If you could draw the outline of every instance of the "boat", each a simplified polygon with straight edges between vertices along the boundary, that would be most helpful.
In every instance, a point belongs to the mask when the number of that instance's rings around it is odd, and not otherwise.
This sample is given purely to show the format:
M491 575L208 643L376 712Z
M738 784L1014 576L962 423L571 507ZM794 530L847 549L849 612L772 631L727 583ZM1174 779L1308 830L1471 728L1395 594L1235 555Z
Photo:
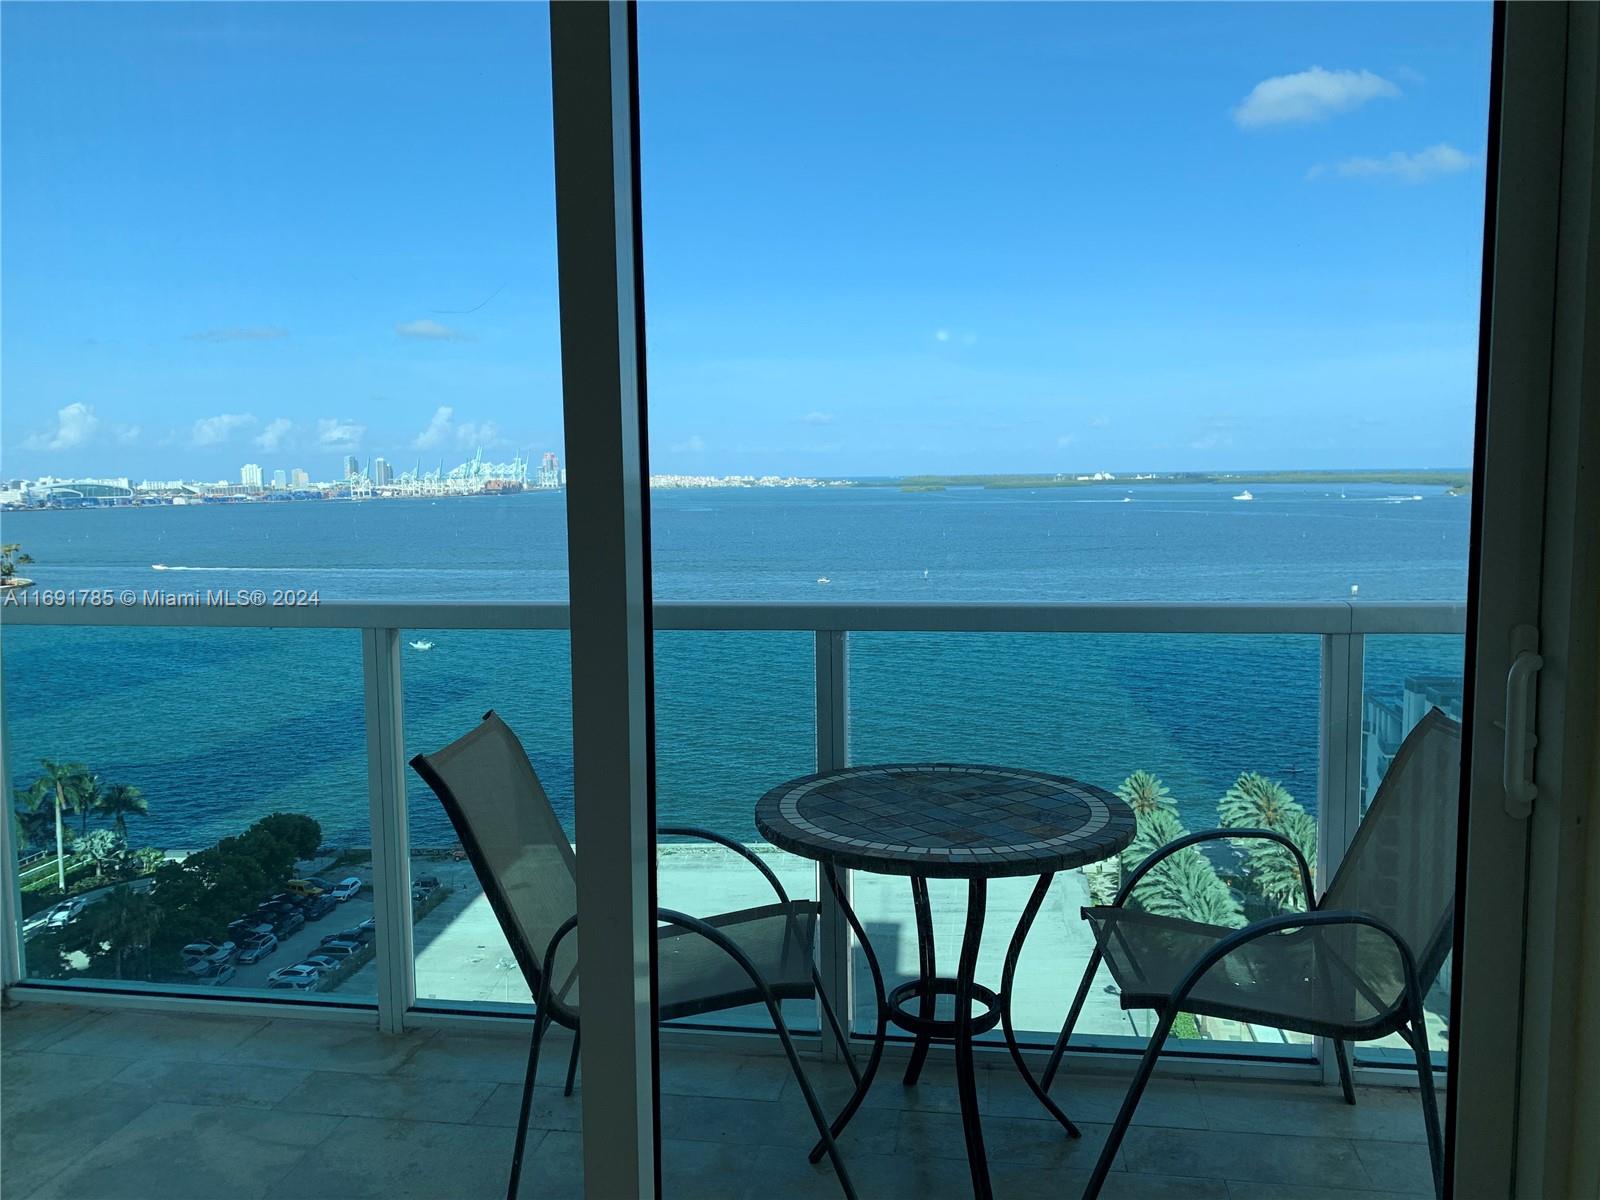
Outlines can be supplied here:
M1132 496L1124 496L1121 500L1122 503L1128 503L1132 502Z
M164 571L171 569L166 564L162 563L151 564L151 570Z
M831 581L828 577L824 576L818 578L816 582L820 585L826 585L831 583Z
M1232 498L1237 501L1252 501L1254 498L1251 492L1247 490L1246 489Z
M409 646L414 650L421 651L431 650L435 644L431 641L425 640L417 640L409 642Z

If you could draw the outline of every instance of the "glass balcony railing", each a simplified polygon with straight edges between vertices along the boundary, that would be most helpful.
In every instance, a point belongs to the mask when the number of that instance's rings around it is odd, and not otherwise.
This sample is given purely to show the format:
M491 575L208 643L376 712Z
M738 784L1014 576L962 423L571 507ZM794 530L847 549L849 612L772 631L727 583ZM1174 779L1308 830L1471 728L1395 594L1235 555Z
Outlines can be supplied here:
M532 998L446 818L404 760L456 738L492 706L519 733L569 834L574 834L569 662L563 605L347 605L309 609L21 610L7 616L4 644L5 770L19 803L8 870L22 902L10 930L25 984L372 1006L394 1028L413 1010L525 1012ZM1431 704L1459 716L1464 613L1459 605L901 605L663 604L656 607L658 818L752 841L794 896L818 896L815 865L760 844L752 821L755 798L782 779L857 761L1003 761L1063 773L1165 805L1191 831L1217 824L1219 805L1249 774L1303 811L1320 886L1336 867L1401 736ZM1116 861L1058 875L1020 961L1014 999L1023 1042L1052 1040L1091 946L1077 909L1115 891ZM716 851L664 838L657 859L662 904L721 912L765 901L762 879ZM905 881L855 874L853 899L893 984L916 970L914 915ZM1182 1052L1308 1060L1328 1052L1310 1038L1210 1019L1179 1023ZM825 900L820 973L859 1035L872 1029L868 977ZM1073 1043L1088 1049L1129 1049L1148 1031L1098 980ZM1031 880L995 884L979 977L995 973ZM1270 904L1226 847L1210 863L1243 920ZM964 897L933 885L936 939L953 960ZM343 935L353 944L311 982L275 975ZM1447 1046L1448 966L1428 1001L1431 1044ZM815 1004L789 1004L785 1016L796 1031L818 1030ZM280 949L243 963L239 950L271 929ZM63 854L55 854L53 778L63 779ZM306 902L296 894L355 881L348 899ZM766 1027L764 1012L718 1014L720 1025ZM1393 1052L1375 1043L1358 1061L1384 1066Z

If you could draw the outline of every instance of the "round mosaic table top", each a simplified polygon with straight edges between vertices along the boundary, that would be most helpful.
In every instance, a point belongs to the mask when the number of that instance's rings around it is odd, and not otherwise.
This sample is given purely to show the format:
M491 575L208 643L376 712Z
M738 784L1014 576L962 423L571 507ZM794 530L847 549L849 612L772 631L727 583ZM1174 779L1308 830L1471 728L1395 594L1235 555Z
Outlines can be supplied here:
M1110 792L1066 777L1010 767L946 764L890 764L847 768L798 778L771 789L756 803L756 826L773 845L807 858L874 873L939 878L982 878L1044 874L1111 857L1132 841L1135 825L1132 809Z

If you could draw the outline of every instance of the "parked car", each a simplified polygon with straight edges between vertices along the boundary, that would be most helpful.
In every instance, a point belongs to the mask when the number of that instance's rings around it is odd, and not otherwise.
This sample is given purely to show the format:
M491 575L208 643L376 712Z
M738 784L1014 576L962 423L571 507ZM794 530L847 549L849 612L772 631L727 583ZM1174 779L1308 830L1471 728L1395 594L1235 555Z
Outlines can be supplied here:
M367 944L373 941L376 933L373 929L357 926L342 930L335 936L340 939L361 944Z
M358 894L364 886L363 881L358 877L348 877L339 881L330 892L340 902L346 901Z
M273 930L270 922L257 921L252 918L243 918L229 924L228 931L235 943L242 946L245 941L251 938L272 934Z
M307 923L305 917L299 910L292 910L282 914L274 924L274 930L277 936L281 938L299 930Z
M185 969L188 974L198 979L205 979L215 975L225 968L232 969L226 961L213 962L203 958L195 958L185 961Z
M320 979L320 970L305 963L301 963L280 968L270 973L268 977L268 984L284 980L295 980L310 979L314 981Z
M324 889L308 879L289 879L285 886L289 893L296 896L309 898L322 894Z
M308 876L305 881L318 888L321 892L326 893L331 892L336 885L321 877L313 876Z
M337 969L341 964L342 959L322 954L318 954L307 957L304 961L304 965L312 966L324 973Z
M47 923L48 927L52 929L63 928L78 917L86 906L86 901L80 898L75 898L60 902L51 910Z
M224 985L231 981L236 973L236 968L231 964L223 964L202 978L198 978L194 981L201 986L215 987Z
M412 886L426 889L430 891L436 889L440 886L440 881L437 876L427 875L416 878Z
M337 901L330 895L322 894L311 899L303 909L303 915L307 921L319 920L337 907Z
M317 987L319 978L314 972L304 976L287 977L269 981L267 985L268 989L275 990L289 989L298 990L312 990Z
M318 953L323 956L341 959L349 957L357 953L364 947L359 943L341 940L336 937L323 940L319 948Z
M203 961L214 966L229 962L237 952L237 947L234 941L227 941L220 943L210 940L203 940L183 946L180 954L186 960Z
M262 958L274 952L278 946L278 940L275 935L269 933L259 935L244 944L239 953L238 960L241 964L249 964L257 962Z

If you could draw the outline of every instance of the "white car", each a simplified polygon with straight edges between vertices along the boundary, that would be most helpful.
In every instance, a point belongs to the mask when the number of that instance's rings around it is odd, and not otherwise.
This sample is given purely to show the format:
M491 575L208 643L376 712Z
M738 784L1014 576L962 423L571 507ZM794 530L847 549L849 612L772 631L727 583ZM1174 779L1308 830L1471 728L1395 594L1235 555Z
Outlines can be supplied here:
M209 941L202 941L184 946L180 952L181 956L187 961L200 961L212 965L220 965L231 961L236 951L235 943L228 941L220 943Z
M51 910L47 924L49 928L54 929L64 928L80 914L86 906L86 902L81 899L72 899L61 902Z
M336 899L342 903L357 895L364 885L362 880L358 877L348 877L339 881L332 889L330 894Z
M281 968L269 974L268 979L269 986L313 985L321 978L321 972L314 967L303 963Z
M321 954L315 954L304 959L302 965L311 966L323 973L336 969L340 964L339 960L333 957Z

